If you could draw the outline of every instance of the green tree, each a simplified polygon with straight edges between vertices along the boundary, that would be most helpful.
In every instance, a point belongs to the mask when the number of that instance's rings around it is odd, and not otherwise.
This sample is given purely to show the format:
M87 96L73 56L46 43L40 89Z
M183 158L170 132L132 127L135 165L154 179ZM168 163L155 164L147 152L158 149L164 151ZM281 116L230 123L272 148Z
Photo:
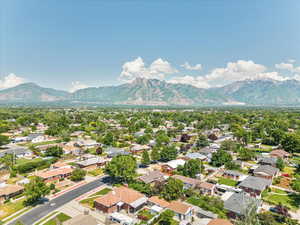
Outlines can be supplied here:
M148 143L149 142L149 138L148 135L144 135L139 137L138 137L136 142L139 144L144 145Z
M175 200L179 198L183 195L183 183L181 180L175 179L171 177L170 177L165 185L164 184L163 190L161 194L164 199L168 201Z
M285 165L284 161L282 160L284 159L278 158L276 162L276 166L278 169L282 171L284 169Z
M136 172L135 171L137 166L136 161L134 157L130 155L120 155L115 157L106 165L105 170L107 174L108 174L116 180L122 182L128 182L132 180L135 176Z
M147 166L148 165L150 164L150 158L147 150L144 150L142 154L142 164Z
M103 140L103 144L110 146L113 145L114 141L114 136L112 132L108 132L104 137Z
M36 176L31 179L30 183L26 184L25 187L25 193L24 191L26 198L25 203L28 205L34 204L35 203L50 192L50 188L46 185L40 177L36 177Z
M255 156L255 152L253 150L244 148L240 148L239 152L238 150L238 155L239 159L243 160L244 161L252 160Z
M83 180L86 175L86 171L82 169L78 168L75 168L77 169L73 170L71 175L70 178L72 181L78 181Z
M226 163L230 161L232 161L232 156L227 152L223 150L220 150L212 154L211 163L212 166L218 167L222 166Z
M49 156L56 157L60 158L63 154L63 149L59 146L54 146L47 148L45 152L45 156Z
M175 213L172 211L168 209L163 212L161 214L159 218L159 220L158 224L161 225L171 225L173 221L173 217L175 216Z
M183 175L188 177L195 178L197 174L201 173L202 171L202 162L200 160L194 159L192 159L188 161L184 164L182 171Z
M9 143L9 138L7 136L1 135L0 136L0 146L1 146L5 145Z
M173 146L165 146L160 153L160 160L164 162L165 162L176 159L177 157L177 151L175 147Z
M245 215L242 219L237 221L236 225L261 225L260 221L259 220L258 216L256 212L257 212L257 204L254 202L257 200L253 200L253 201L246 210Z
M282 147L288 152L293 153L300 153L300 135L296 133L289 133L285 135L281 143Z
M220 148L223 150L233 152L237 152L238 148L238 146L236 142L231 140L226 140L222 142Z
M198 148L202 148L208 146L209 144L208 138L204 135L201 134L201 136L200 134L196 142L196 147Z
M160 153L158 148L156 147L154 147L151 152L151 160L155 162L159 160L160 158Z
M300 179L296 179L292 181L292 185L291 186L293 189L294 190L298 192L300 192Z

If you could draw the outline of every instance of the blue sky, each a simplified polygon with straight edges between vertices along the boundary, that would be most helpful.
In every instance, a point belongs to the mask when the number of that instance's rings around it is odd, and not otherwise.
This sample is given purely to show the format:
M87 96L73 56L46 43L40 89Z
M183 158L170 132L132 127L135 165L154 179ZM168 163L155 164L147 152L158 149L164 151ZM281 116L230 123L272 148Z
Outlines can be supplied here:
M2 0L0 4L1 12L0 45L0 88L11 86L15 83L28 81L37 83L43 86L69 90L73 84L78 87L112 85L127 81L139 76L150 78L168 79L170 82L195 83L200 87L206 87L225 84L239 79L255 77L274 77L279 80L288 77L300 77L300 0L253 0L249 1L227 0L191 0L187 1L167 0L112 0L108 1L97 0ZM9 73L15 75L8 78ZM202 66L194 67L197 63ZM188 66L182 67L185 62Z

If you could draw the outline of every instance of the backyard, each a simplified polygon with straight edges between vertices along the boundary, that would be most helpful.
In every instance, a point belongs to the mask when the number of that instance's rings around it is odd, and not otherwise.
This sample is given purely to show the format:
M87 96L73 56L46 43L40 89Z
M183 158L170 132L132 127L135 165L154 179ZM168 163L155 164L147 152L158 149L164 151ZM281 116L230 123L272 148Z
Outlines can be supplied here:
M263 200L271 204L275 205L279 205L281 204L286 207L290 209L295 210L299 209L300 205L300 195L298 194L292 193L288 193L282 190L272 188L270 192L266 191L263 192L262 195Z
M227 178L221 177L218 179L218 183L221 184L222 184L235 187L236 186L238 182L234 180Z

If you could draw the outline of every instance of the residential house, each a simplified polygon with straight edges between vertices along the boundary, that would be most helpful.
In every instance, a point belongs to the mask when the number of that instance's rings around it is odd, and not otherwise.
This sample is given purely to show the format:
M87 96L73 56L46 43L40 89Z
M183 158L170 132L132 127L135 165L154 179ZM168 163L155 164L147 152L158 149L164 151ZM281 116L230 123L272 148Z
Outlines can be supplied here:
M163 182L165 179L165 174L164 174L159 171L152 171L147 174L139 177L138 180L143 182L147 184L153 184L159 182Z
M261 193L272 184L272 180L268 179L266 179L259 177L249 176L241 182L238 186L238 187L242 189L246 192L255 197L260 197Z
M197 152L192 152L194 153L187 153L185 156L186 159L188 160L193 159L197 159L202 161L206 161L208 159L207 156L204 155Z
M149 198L148 201L148 205L152 206L157 205L155 206L159 206L159 207L164 209L168 207L170 203L161 198L157 196L153 196Z
M77 165L81 168L87 171L89 171L105 166L105 165L107 161L100 157L93 157L95 158L90 158L85 160L76 162Z
M0 189L0 203L2 203L6 200L11 198L20 194L24 191L24 187L19 185L7 184L1 184Z
M192 206L182 202L178 201L173 201L166 207L175 213L175 217L180 221L184 220L189 221L191 221L193 214L193 210Z
M258 163L262 165L269 165L275 167L276 167L277 159L276 157L263 157L261 158L260 158Z
M0 157L2 157L6 155L7 154L14 154L16 158L32 158L33 154L31 150L30 150L26 147L13 146L9 146L9 148L4 150L0 151Z
M123 148L109 147L106 149L105 150L105 151L107 155L107 157L112 158L119 155L129 155L130 153L125 151Z
M75 145L74 146L74 142L70 142L65 145L63 147L64 154L71 154L77 156L79 156L83 151L79 146Z
M261 203L261 201L242 192L243 193L233 193L224 203L224 207L228 212L228 216L231 218L243 218L246 214L247 213L249 208L253 206L251 205L256 205L256 207L259 207Z
M29 134L27 137L27 140L32 142L33 143L37 143L46 141L47 139L44 135L43 133L31 133L33 134Z
M224 170L223 177L238 181L243 174L239 172L232 170L226 170L225 172Z
M84 213L85 214L80 214L62 223L64 224L61 225L85 225L83 224L90 225L98 225L103 224L94 217L91 215Z
M173 175L172 178L177 179L182 181L184 185L184 189L189 189L198 187L199 184L200 186L200 180L194 179L192 178L179 175Z
M218 217L218 215L211 212L212 211L203 210L202 208L195 206L193 206L193 211L195 215L199 218L207 218L214 219Z
M216 185L208 182L202 182L198 185L198 189L199 188L201 193L205 195L214 195L215 191Z
M287 159L290 155L289 153L281 149L277 149L272 151L271 151L269 155L272 157L284 159Z
M185 160L181 159L175 159L177 160L172 160L163 165L162 166L162 171L167 173L172 174L173 171L176 170L177 167L180 166L184 166L185 162Z
M118 212L123 209L127 211L129 213L134 213L140 209L145 205L147 201L147 197L139 192L129 188L123 186L121 187L115 188L110 192L103 196L96 199L94 203L96 209L105 213L111 213Z
M206 225L233 225L229 220L216 218L217 219L213 219Z
M151 149L152 148L147 145L133 144L130 149L130 152L133 154L138 154L144 152L142 151L147 151Z
M100 144L94 140L90 139L80 139L82 140L78 140L76 143L77 146L84 147L86 149L92 148L95 147L100 146Z
M59 180L70 176L73 170L73 168L60 168L56 169L52 169L44 172L43 171L37 172L36 176L40 177L46 182L48 182L59 181Z
M279 171L279 169L271 166L269 165L260 165L258 168L254 169L253 174L254 176L263 178L267 179L271 179L271 180L278 175Z
M125 225L132 225L137 224L137 223L136 219L133 218L129 216L122 213L114 212L115 213L111 213L108 218L110 218L108 219L114 223L112 224L120 223L118 224Z

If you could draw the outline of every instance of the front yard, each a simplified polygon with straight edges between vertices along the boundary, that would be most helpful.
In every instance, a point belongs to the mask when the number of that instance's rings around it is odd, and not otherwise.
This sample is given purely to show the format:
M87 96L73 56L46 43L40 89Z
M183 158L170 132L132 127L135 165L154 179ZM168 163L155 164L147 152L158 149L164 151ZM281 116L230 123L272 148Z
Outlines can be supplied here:
M80 201L79 203L86 206L90 208L93 208L94 207L94 203L95 199L96 199L106 194L112 190L109 188L105 188L95 193Z
M2 220L6 217L7 217L20 210L24 208L24 199L14 202L10 202L6 203L0 205L0 220Z
M234 180L227 178L221 177L218 179L218 183L221 184L222 184L235 187L236 186L238 182Z
M48 221L45 223L43 224L46 225L57 225L61 224L66 221L70 219L71 219L71 217L63 213L60 213L52 219ZM57 224L57 219L60 222L58 223Z

